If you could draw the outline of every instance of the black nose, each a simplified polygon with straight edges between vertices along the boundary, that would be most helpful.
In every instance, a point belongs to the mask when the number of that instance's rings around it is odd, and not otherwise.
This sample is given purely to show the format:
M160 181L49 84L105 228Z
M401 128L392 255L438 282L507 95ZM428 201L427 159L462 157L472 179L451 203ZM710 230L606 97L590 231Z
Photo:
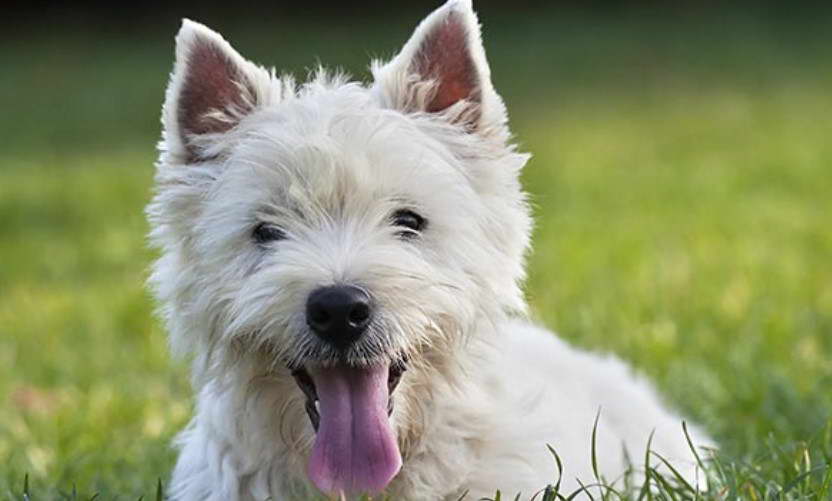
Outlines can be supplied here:
M306 307L306 316L308 325L320 338L340 349L346 348L358 339L363 333L371 321L372 313L369 295L359 288L352 286L339 285L325 287L317 289L309 295Z

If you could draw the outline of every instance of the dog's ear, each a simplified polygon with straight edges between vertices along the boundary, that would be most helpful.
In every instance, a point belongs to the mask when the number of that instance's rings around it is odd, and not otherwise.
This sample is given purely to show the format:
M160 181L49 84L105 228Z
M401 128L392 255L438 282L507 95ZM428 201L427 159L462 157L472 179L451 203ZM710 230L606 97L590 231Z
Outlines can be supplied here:
M195 162L218 155L213 147L220 135L231 130L248 114L257 108L266 99L271 79L270 72L244 59L217 33L198 23L185 19L176 38L176 60L167 89L163 113L164 134L163 141L167 152L186 162Z
M471 0L451 0L432 13L418 26L410 39L396 57L386 65L374 64L373 71L378 89L386 105L403 111L435 113L474 132L489 134L504 130L506 119L505 105L492 86L489 69L481 39L479 23L471 5Z

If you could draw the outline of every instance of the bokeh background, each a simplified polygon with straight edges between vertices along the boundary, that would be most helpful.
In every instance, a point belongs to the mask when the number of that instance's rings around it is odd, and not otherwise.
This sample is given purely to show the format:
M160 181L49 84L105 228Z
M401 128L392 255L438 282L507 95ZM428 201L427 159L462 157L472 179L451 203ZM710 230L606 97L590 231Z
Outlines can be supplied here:
M782 484L798 474L803 460L822 465L832 455L832 220L832 9L803 3L487 1L477 1L495 84L508 103L518 143L535 155L523 175L538 217L527 291L535 317L577 345L617 353L653 379L670 401L717 436L726 457ZM302 76L319 61L342 67L366 80L369 57L390 57L419 20L441 2L317 2L261 6L224 3L30 4L5 9L0 34L0 495L19 500L25 474L44 500L77 490L130 499L153 492L158 478L165 480L175 457L170 438L188 421L192 403L185 363L168 358L165 339L143 285L154 252L147 249L143 207L149 201L161 105L180 17L192 17L222 32L245 57Z

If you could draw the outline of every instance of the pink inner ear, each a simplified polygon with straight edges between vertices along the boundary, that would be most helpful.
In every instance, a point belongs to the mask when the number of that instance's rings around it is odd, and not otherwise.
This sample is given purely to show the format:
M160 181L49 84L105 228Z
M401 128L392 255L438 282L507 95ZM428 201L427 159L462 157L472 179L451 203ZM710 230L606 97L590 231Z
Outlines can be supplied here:
M479 77L476 66L471 54L467 28L459 12L450 12L445 19L432 29L423 40L412 64L412 71L424 79L436 79L437 89L426 111L439 112L462 100L480 103L481 97ZM471 122L476 122L477 117L469 117Z
M231 107L243 112L248 111L252 104L246 101L239 84L246 84L241 71L222 49L208 39L196 38L188 55L186 71L178 102L177 117L182 135L191 134L220 133L229 130L234 124L230 121L220 119L206 115L216 111L222 112Z

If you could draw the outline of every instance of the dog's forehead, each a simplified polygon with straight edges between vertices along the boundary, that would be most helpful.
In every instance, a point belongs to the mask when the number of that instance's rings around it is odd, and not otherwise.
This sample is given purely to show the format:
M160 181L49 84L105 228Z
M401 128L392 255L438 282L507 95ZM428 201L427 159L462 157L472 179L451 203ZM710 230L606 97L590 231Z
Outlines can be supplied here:
M398 112L383 109L368 98L339 100L329 96L320 103L311 96L268 110L250 124L247 136L235 153L232 163L254 177L264 196L274 198L277 193L282 199L295 205L313 204L323 206L336 203L342 205L349 200L398 198L418 203L449 191L456 192L468 185L463 167L440 134L433 134L431 127Z

